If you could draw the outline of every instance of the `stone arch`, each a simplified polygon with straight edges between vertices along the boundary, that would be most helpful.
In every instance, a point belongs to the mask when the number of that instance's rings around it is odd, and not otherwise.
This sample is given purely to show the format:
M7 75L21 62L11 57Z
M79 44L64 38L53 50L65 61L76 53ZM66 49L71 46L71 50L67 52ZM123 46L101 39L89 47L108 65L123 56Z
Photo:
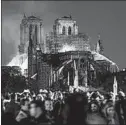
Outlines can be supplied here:
M30 40L33 40L33 34L32 36L33 28L32 24L30 24L29 27L29 32Z
M64 25L62 29L62 34L65 35L66 29Z
M37 31L38 29L36 24L35 26L35 40L37 43L37 38L38 32Z
M70 25L68 28L68 35L71 35L71 30L72 32Z

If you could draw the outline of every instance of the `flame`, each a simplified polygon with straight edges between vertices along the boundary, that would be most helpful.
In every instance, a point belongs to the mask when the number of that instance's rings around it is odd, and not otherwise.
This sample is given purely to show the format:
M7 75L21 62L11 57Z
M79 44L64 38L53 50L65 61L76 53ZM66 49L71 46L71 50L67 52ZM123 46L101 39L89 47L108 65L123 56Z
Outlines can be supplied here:
M26 69L28 69L28 56L25 52L24 54L18 54L14 57L13 58L7 65L8 66L19 66L21 69L22 75L24 75Z
M77 50L76 49L75 46L66 44L62 46L64 47L60 48L62 49L58 51L60 52L73 51Z

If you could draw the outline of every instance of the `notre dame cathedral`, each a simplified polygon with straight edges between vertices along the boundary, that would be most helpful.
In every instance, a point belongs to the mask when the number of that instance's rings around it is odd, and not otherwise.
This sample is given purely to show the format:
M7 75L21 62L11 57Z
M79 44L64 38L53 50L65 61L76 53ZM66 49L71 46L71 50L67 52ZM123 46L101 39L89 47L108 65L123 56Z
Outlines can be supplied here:
M89 41L89 37L87 34L81 33L80 34L78 26L76 22L76 21L73 20L71 16L66 16L56 19L52 28L53 28L53 32L49 32L44 39L44 35L43 31L44 29L43 24L44 22L39 18L34 16L26 17L25 14L20 25L20 41L19 50L20 54L27 53L28 55L28 82L33 85L39 89L42 88L47 88L51 87L54 83L59 83L70 85L75 87L80 86L86 86L92 85L95 83L101 84L103 82L101 81L99 76L104 73L109 72L114 72L118 69L116 64L107 58L103 55L103 46L102 48L100 37L94 50L91 49Z

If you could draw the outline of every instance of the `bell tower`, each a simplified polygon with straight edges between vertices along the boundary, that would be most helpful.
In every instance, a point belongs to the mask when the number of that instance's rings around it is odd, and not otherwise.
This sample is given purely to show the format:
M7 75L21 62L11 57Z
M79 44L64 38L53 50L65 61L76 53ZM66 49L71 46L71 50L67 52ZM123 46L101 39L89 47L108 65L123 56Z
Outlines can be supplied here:
M56 36L57 35L68 35L66 36L73 35L78 35L78 27L76 23L76 21L73 21L71 16L64 16L64 17L56 19L55 22L54 27L53 25L53 30Z
M98 40L96 45L95 50L97 53L103 54L104 52L103 53L104 49L102 43L102 41L100 37L100 34L98 34Z
M31 16L27 17L24 13L24 16L21 22L20 27L20 45L18 46L19 50L20 55L21 54L26 53L28 52L29 40L30 42L29 38L30 26L31 25L35 27L36 39L36 43L34 43L34 45L36 44L40 44L43 49L44 49L43 45L44 46L43 34L42 23L42 19L39 18L34 16Z

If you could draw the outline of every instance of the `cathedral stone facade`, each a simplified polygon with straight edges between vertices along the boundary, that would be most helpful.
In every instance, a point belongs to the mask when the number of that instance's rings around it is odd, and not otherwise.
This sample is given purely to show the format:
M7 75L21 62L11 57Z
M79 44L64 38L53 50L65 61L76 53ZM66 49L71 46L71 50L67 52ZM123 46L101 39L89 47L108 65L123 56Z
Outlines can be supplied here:
M20 41L19 50L20 54L27 53L28 55L28 79L29 85L33 86L35 86L31 88L35 88L35 87L39 89L44 88L49 88L55 83L59 83L66 84L80 86L85 86L100 82L100 77L99 77L102 72L106 73L106 72L110 71L110 67L113 65L111 61L108 60L100 54L100 47L98 43L96 46L97 52L92 52L90 46L89 41L89 37L88 35L83 33L79 33L77 22L73 20L71 16L65 16L61 18L56 19L53 26L53 31L46 35L46 44L44 43L43 30L43 23L42 19L32 16L28 17L24 16L20 26ZM74 82L78 80L78 84ZM115 63L114 66L116 67ZM65 75L68 74L70 75ZM69 76L70 78L67 77Z
M20 54L29 52L27 51L28 49L29 43L30 27L33 27L34 31L32 32L36 34L36 38L33 39L36 39L34 43L35 44L40 44L42 47L44 43L43 40L43 30L42 23L42 19L38 18L34 16L26 17L24 14L24 18L23 18L21 23L20 26L20 41L19 50Z
M76 23L76 21L73 21L71 16L69 17L64 16L64 17L56 19L55 22L54 27L53 25L54 34L59 35L78 35L78 27Z

